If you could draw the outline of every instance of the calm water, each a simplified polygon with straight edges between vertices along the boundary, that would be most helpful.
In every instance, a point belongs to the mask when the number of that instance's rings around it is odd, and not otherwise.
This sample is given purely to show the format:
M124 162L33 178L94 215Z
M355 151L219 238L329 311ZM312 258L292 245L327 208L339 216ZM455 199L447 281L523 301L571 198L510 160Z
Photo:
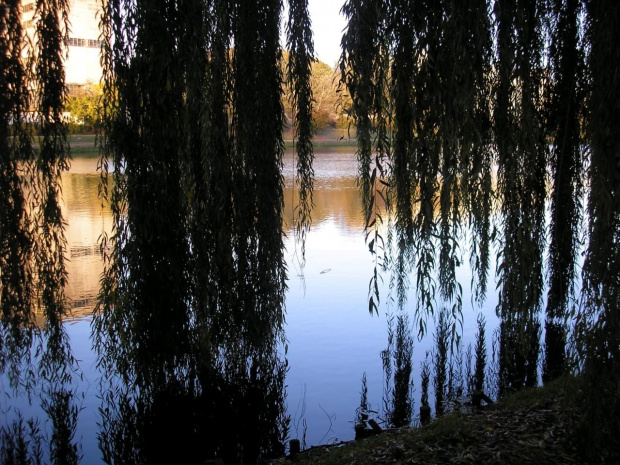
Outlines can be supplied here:
M352 148L319 149L316 154L313 227L307 239L305 268L300 269L299 254L290 233L286 240L289 277L286 304L289 371L287 377L287 403L291 421L290 438L301 437L305 428L307 446L350 439L354 436L352 421L359 402L362 375L366 372L371 406L380 410L383 380L380 351L387 346L386 312L395 310L386 305L388 290L383 288L380 316L369 316L367 309L368 284L372 271L372 259L364 242L362 208L355 181L356 161ZM112 223L111 213L103 207L97 195L99 175L96 171L97 159L73 159L71 171L63 176L64 213L68 224L66 232L69 246L69 279L67 291L73 315L66 323L74 354L79 361L84 378L77 388L80 409L77 436L84 457L82 463L101 463L97 443L99 396L94 354L91 348L90 331L91 314L96 301L102 265L98 244L102 231L109 231ZM18 407L25 416L39 416L42 423L46 421L35 398L32 406L19 399L3 396L1 400L0 424L8 422ZM465 319L463 336L465 344L473 341L476 312L470 304L468 271L464 269L459 272L464 292L463 298ZM287 152L285 158L285 224L291 224L295 194L292 189L293 153ZM415 342L413 366L417 369L426 351L431 349L432 337ZM483 310L487 318L487 335L495 325L494 301L490 299ZM419 406L419 376L416 370L414 377L417 410Z

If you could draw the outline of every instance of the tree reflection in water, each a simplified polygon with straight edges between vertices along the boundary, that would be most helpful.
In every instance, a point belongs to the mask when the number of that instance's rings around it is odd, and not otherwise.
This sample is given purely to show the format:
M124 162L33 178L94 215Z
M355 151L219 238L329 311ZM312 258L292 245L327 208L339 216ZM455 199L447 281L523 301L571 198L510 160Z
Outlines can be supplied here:
M205 365L197 379L171 380L157 387L151 386L151 393L142 392L139 386L117 385L106 391L101 410L102 424L98 439L105 463L155 463L162 460L183 463L197 463L209 458L220 457L227 463L255 463L261 459L282 455L284 451L283 443L288 430L288 420L284 407L284 379L286 364L275 354L255 354L247 356L231 352L221 355L219 360L209 367Z
M41 395L42 401L41 405L51 424L50 435L45 435L39 421L31 418L25 420L21 412L17 412L10 424L0 427L0 463L21 465L30 464L48 463L45 458L49 457L49 463L55 464L77 465L81 459L81 449L76 439L77 421L79 410L76 404L74 392L67 389L65 385L56 386L52 388L47 385L48 392ZM48 449L44 450L45 445Z

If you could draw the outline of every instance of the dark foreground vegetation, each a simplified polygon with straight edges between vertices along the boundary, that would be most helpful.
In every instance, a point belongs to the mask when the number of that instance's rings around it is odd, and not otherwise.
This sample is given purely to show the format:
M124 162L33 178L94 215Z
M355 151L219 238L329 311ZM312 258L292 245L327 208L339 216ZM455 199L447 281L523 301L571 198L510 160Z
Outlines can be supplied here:
M436 345L458 339L463 317L463 292L456 273L460 263L471 263L475 304L481 304L493 283L498 288L498 389L500 397L537 384L541 365L544 383L571 372L583 376L584 443L591 460L620 434L620 311L620 47L620 5L614 0L348 0L342 10L349 23L341 41L340 90L347 93L347 115L355 126L361 195L367 230L367 243L375 264L369 285L369 312L380 312L379 284L387 274L397 308L410 314L420 337L432 317L441 328ZM113 232L100 238L105 267L92 329L102 389L100 448L107 463L149 463L151 450L140 439L139 426L168 411L168 398L198 400L209 424L222 424L227 417L244 419L243 437L233 437L234 430L206 441L213 455L244 464L281 453L290 422L285 407L284 305L288 272L283 249L283 129L287 121L281 96L289 85L296 153L295 187L300 201L291 225L304 261L304 241L312 222L316 104L311 81L314 53L307 1L290 0L287 19L280 0L119 0L102 3L100 14L102 79L100 195L113 211ZM76 374L76 364L62 321L68 310L66 295L66 244L60 199L62 173L70 169L69 131L63 114L68 98L64 77L64 47L70 31L67 0L37 0L34 10L36 24L31 48L22 27L20 1L0 1L0 371L8 376L9 388L32 390L43 381L52 404L71 406L64 393ZM394 375L388 388L407 392L411 364L390 349L384 354ZM392 422L404 422L412 414L409 403L394 402ZM433 375L438 400L449 374L438 368ZM407 354L409 336L396 330L393 342ZM282 26L285 22L288 60L283 70ZM492 251L497 250L496 283L490 282ZM37 143L25 122L35 120L41 132ZM46 318L42 332L33 324L37 311ZM417 302L407 303L408 290L415 285ZM445 367L446 355L437 351L435 365ZM247 414L247 404L268 409Z
M586 440L581 430L584 414L584 383L582 379L566 376L539 388L528 388L505 397L495 405L478 409L465 405L459 409L434 420L428 426L392 429L367 439L310 448L293 457L283 458L273 463L318 464L328 465L349 464L559 464L618 463L620 459L620 449L609 443L604 444L593 457L588 458Z

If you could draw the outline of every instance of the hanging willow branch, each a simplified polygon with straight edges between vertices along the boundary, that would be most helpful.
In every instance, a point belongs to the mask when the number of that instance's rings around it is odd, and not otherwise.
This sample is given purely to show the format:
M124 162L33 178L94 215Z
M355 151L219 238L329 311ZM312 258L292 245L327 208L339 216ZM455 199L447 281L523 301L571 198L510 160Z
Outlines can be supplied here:
M579 234L582 217L583 183L582 124L583 116L584 84L583 80L584 70L583 53L580 47L579 19L581 12L581 6L578 0L556 1L552 6L552 41L550 53L552 76L549 103L549 127L554 134L550 162L553 180L553 190L550 197L551 211L549 258L549 285L546 310L545 333L546 354L544 372L544 380L551 380L566 371L565 347L567 342L565 323L574 294L574 287L580 242Z
M462 201L462 205L456 204L453 213L459 215L459 208L463 209L462 215L469 211L469 222L472 234L470 260L472 271L472 286L476 300L480 304L485 300L490 262L491 230L491 219L494 197L492 182L492 168L494 163L491 124L491 65L492 53L491 22L486 0L474 0L467 2L454 2L451 21L447 26L448 30L455 29L450 35L455 58L444 62L447 66L446 72L453 90L450 99L455 107L452 124L456 126L459 159L456 177L460 180Z
M112 235L102 242L106 261L98 310L93 323L97 351L107 382L114 386L119 378L125 385L110 389L104 409L108 416L109 434L120 441L137 428L145 411L156 416L161 398L187 399L206 416L190 419L190 442L205 431L205 417L226 429L208 451L232 463L254 463L266 453L280 453L288 425L283 403L286 366L277 349L283 341L284 300L286 272L282 224L283 194L282 159L284 150L280 32L281 2L277 0L244 1L192 0L181 5L172 0L119 1L103 2L102 29L105 104L102 146L102 194L111 205L115 225ZM302 241L309 225L312 202L312 131L309 74L313 51L306 2L292 4L288 42L293 46L290 73L294 85L300 156L299 181L303 195L298 226ZM130 452L148 462L156 451L138 449ZM226 430L230 418L248 419L243 427ZM107 444L105 449L114 454L114 444Z
M61 319L67 312L64 291L67 275L64 260L66 245L64 233L64 220L60 209L61 173L69 169L69 146L67 140L68 128L62 116L67 94L64 76L64 48L68 35L68 3L63 0L38 0L34 14L37 19L35 45L36 54L35 75L38 101L36 105L42 136L36 166L41 185L35 194L39 206L35 220L37 239L35 243L35 261L37 270L39 299L46 319L45 328L47 348L42 361L42 369L61 380L67 381L69 377L64 364L70 359L70 348Z
M583 272L584 304L580 309L577 345L588 383L586 436L583 440L593 458L604 441L617 447L617 440L620 430L617 419L620 414L620 403L618 397L620 382L620 316L618 310L620 298L620 134L617 130L620 120L618 76L620 72L620 50L614 45L619 40L620 6L617 2L607 1L594 2L589 0L586 4L587 20L587 42L590 47L588 62L589 92L587 104L589 115L587 132L590 145L588 212L589 243L587 247ZM601 431L600 424L610 425L606 431Z
M296 143L295 148L297 164L296 169L296 182L299 186L299 204L298 211L293 228L298 239L301 243L302 263L305 259L305 239L311 224L311 211L313 207L312 193L314 178L314 171L312 167L314 156L312 143L313 131L312 109L313 99L311 85L311 75L314 50L312 39L311 24L307 8L307 0L290 0L289 19L287 28L289 57L287 80L292 89L293 106L297 109L294 118Z
M350 0L343 5L342 12L348 19L348 26L341 43L343 53L340 60L341 81L348 91L352 102L349 110L356 128L357 150L359 180L366 225L366 241L375 260L373 275L369 284L369 313L378 313L380 272L386 263L386 242L380 231L384 221L382 212L389 203L389 198L387 192L389 167L388 163L391 146L389 131L391 116L390 101L388 97L389 77L388 3L375 0L366 1Z
M2 87L0 143L2 147L1 227L0 260L2 319L2 371L8 362L11 385L15 388L23 373L27 388L33 383L30 348L35 339L43 345L38 369L41 376L50 383L69 381L73 362L62 321L67 311L64 288L66 282L64 222L59 203L61 175L69 167L69 149L66 138L67 128L61 117L66 96L64 77L64 47L68 26L68 5L65 1L38 0L34 13L35 31L33 37L27 37L21 26L19 2L2 2L1 11ZM34 324L35 311L46 316L42 339ZM34 148L32 133L40 130L39 149Z
M34 239L31 228L27 205L28 189L18 167L21 162L24 169L32 169L33 149L29 127L25 124L29 109L28 74L27 64L22 61L23 35L20 19L20 1L2 2L0 12L0 88L4 90L0 94L0 311L0 373L8 369L11 385L15 387L19 384L21 362L29 363L33 331L23 331L22 327L31 327L34 317L34 271L31 267L32 248Z
M375 234L369 242L370 251L396 252L395 260L389 261L383 255L381 265L391 264L399 306L405 306L409 285L409 272L415 269L417 294L416 319L423 334L426 316L433 313L436 288L442 298L453 303L452 312L455 317L461 313L461 291L456 279L456 267L462 262L457 244L461 234L463 199L471 209L477 242L471 256L477 263L479 294L484 295L489 262L491 190L491 164L488 84L491 53L490 27L485 2L481 0L466 2L434 2L397 0L390 2L349 2L342 8L350 22L343 40L343 56L340 64L342 79L352 97L351 112L354 116L357 134L360 184L367 217L367 228ZM393 220L395 244L386 248L378 228L384 224L382 215L387 215L386 225ZM370 308L374 310L378 295L376 273L371 280ZM373 149L380 155L373 160Z
M104 312L97 328L108 332L105 343L117 347L106 362L114 363L113 353L118 354L124 363L133 362L135 381L147 390L150 382L160 382L168 375L184 367L189 344L187 330L188 308L186 265L188 254L183 218L184 208L180 182L180 152L185 146L181 122L183 67L178 53L171 53L177 46L176 12L173 5L156 1L151 4L143 2L127 7L128 22L139 21L142 27L135 29L122 22L120 11L112 12L120 22L113 24L122 35L106 39L116 46L109 73L116 71L118 78L106 84L106 100L117 105L108 128L107 140L112 147L115 182L112 207L115 220L115 235L112 239L112 254L102 286ZM135 37L125 45L118 37ZM123 344L122 340L133 340L133 345ZM145 107L153 110L144 112Z
M500 292L498 314L502 320L502 339L500 351L501 391L537 384L537 364L539 332L538 313L543 292L542 261L544 247L547 149L543 116L542 95L544 73L542 63L544 48L541 20L544 16L543 1L514 2L499 0L496 4L496 15L498 19L498 69L497 98L495 112L495 127L498 152L498 192L500 196L503 234L498 269Z

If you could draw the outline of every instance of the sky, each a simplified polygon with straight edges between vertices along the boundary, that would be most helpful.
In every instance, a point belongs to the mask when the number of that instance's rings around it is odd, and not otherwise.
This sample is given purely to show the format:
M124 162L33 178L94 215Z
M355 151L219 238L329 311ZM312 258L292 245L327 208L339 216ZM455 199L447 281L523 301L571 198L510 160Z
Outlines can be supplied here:
M340 14L341 7L345 0L308 0L308 6L312 24L315 52L319 60L324 62L333 67L337 62L340 56L340 44L343 31L346 25L345 17Z

